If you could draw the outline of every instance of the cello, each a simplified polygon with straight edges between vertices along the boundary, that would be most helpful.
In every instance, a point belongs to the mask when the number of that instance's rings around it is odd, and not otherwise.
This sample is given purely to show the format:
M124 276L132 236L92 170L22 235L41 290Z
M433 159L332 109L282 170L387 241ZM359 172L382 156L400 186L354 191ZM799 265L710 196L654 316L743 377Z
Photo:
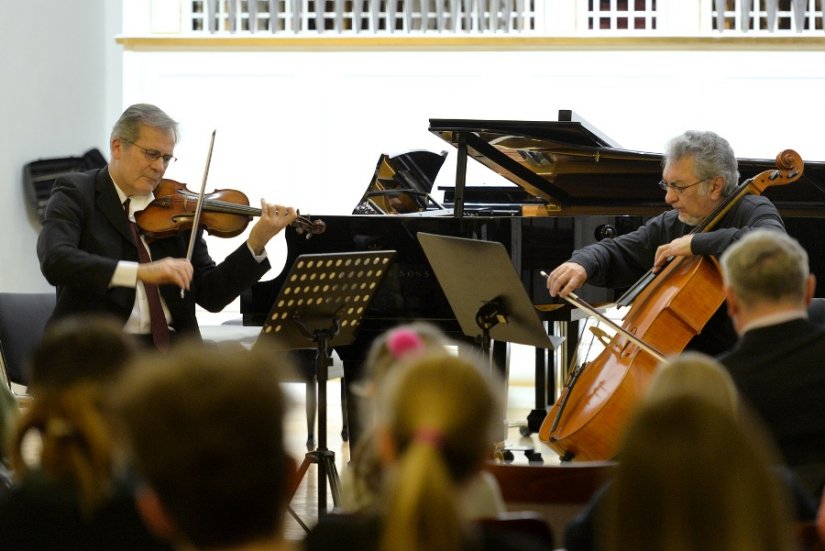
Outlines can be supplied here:
M577 460L609 460L615 456L622 432L662 360L666 357L682 352L692 338L698 334L724 301L722 278L717 259L707 256L674 257L659 273L648 272L625 294L636 297L620 326L607 319L572 293L567 297L568 301L609 323L618 331L610 340L602 330L595 333L605 347L594 359L573 369L559 398L549 410L539 430L539 438L560 455L562 461ZM769 187L791 183L802 175L804 164L800 156L794 150L785 150L776 157L776 169L765 171L743 182L728 196L691 233L711 231L741 198L749 194L760 194Z

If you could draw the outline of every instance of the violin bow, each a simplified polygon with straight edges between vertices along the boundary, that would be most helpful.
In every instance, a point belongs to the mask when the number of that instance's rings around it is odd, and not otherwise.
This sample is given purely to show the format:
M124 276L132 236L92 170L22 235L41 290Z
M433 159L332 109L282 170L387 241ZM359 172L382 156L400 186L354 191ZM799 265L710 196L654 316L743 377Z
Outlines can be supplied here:
M190 263L193 255L195 242L197 237L197 231L203 207L203 201L205 194L205 190L216 134L216 129L212 132L209 146L201 185L194 214L191 233L186 258ZM185 291L181 288L181 297L182 299Z

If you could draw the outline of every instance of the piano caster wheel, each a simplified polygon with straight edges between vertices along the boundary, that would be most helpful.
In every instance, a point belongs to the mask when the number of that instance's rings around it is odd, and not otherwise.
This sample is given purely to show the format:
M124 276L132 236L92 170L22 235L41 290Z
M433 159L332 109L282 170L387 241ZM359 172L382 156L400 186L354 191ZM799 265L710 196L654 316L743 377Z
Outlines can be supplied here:
M529 427L530 426L526 425L524 426L520 426L519 429L519 434L524 437L526 437L530 436L533 432Z
M349 436L348 427L344 426L346 427L343 427L341 433L341 437L343 442L348 442L349 440Z
M312 451L316 449L315 441L313 436L309 436L306 442L306 447L308 451Z
M530 464L543 464L543 460L542 456L540 452L536 452L533 450L526 450L524 453Z
M497 454L502 461L507 464L514 462L514 455L510 450L502 449L497 452Z

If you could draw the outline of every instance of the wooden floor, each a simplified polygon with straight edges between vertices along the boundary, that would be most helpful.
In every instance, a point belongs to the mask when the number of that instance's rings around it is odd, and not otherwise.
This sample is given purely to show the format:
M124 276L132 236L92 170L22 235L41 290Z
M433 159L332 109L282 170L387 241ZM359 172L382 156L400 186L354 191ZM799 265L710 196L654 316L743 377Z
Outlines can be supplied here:
M303 458L306 452L307 429L305 411L305 385L298 383L288 383L286 387L288 395L292 398L293 406L287 420L287 428L286 435L288 448L299 463ZM349 446L341 438L342 420L340 402L340 380L331 380L328 384L328 427L327 446L335 455L335 461L339 473L343 473L349 460ZM291 507L304 524L311 527L318 520L318 490L317 469L315 465L311 465L292 502ZM511 425L518 423L524 424L527 415L533 406L533 387L511 385L508 392L507 419ZM522 447L535 447L537 451L541 452L545 463L558 462L557 457L533 435L526 437L521 436L516 425L508 429L508 444ZM290 516L286 523L286 531L288 539L297 540L303 539L305 532L300 523ZM515 463L526 463L528 459L522 454L516 454ZM333 503L331 495L327 486L327 504L331 508Z

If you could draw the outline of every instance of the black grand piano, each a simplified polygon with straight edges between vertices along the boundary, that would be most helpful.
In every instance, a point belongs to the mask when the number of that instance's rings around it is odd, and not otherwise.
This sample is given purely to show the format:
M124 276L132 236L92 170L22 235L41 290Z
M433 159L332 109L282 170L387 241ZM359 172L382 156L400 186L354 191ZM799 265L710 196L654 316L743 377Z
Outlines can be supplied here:
M376 334L405 321L428 320L454 336L461 336L460 328L415 236L420 232L498 241L505 245L529 295L547 321L569 322L576 317L569 307L549 298L540 270L548 271L569 258L573 250L596 240L628 232L668 207L657 184L661 176L661 154L625 150L572 111L559 111L559 121L527 121L430 119L430 131L457 149L456 185L444 189L443 205L432 199L431 191L445 154L414 152L393 158L382 155L369 188L351 216L321 216L328 228L325 233L307 240L289 227L286 234L288 248L287 269L276 279L256 284L240 297L244 325L261 325L293 261L299 254L388 249L398 250L395 262L370 306L354 344L336 351L344 362L346 377L357 377L366 348ZM769 189L766 194L778 206L790 234L800 240L810 254L813 273L825 274L825 241L818 236L825 217L825 163L806 161L803 178L788 186ZM546 369L553 356L537 350L536 416L527 420L531 432L537 431L553 389L544 394ZM466 167L471 158L513 182L513 186L467 186ZM740 174L745 178L775 167L773 159L739 159ZM579 294L593 304L613 301L621 290L598 289L586 285ZM498 362L506 361L506 346L496 346Z

